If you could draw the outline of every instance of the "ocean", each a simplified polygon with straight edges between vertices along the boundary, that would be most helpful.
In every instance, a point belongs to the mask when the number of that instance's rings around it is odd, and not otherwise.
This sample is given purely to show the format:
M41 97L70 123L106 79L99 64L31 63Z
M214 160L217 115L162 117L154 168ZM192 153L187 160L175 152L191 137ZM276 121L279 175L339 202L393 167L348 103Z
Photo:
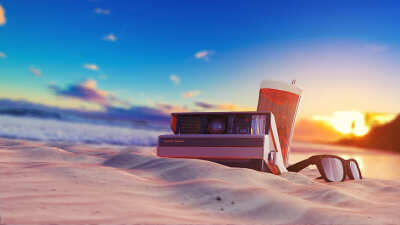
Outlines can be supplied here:
M18 116L0 115L0 137L18 139L34 140L41 141L75 143L98 144L126 145L153 146L157 145L157 139L159 135L169 133L168 128L158 127L152 127L144 125L138 126L122 124L110 122L103 122L99 123L91 122L85 122L69 120L62 120L50 118L18 117Z

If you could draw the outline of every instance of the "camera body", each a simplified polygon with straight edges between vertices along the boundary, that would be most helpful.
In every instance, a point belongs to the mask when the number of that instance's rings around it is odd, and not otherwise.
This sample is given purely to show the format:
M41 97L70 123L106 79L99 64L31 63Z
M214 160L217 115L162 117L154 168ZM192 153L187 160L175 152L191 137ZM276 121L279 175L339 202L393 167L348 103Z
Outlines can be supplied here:
M287 171L284 165L275 118L272 112L254 111L247 112L203 112L171 113L171 128L173 134L159 136L157 150L157 155L161 157L176 158L186 158L203 159L230 166L249 168L261 171L267 171L275 174L279 174Z

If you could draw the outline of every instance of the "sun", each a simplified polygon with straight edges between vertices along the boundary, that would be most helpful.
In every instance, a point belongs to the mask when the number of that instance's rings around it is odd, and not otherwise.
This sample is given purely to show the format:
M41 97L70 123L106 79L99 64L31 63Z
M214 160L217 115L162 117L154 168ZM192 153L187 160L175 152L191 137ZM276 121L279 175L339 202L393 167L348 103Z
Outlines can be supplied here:
M337 131L345 135L363 136L369 132L370 128L366 125L365 114L361 112L357 111L342 111L340 112L334 112L332 116L313 116L312 118L313 120L322 121L330 125Z

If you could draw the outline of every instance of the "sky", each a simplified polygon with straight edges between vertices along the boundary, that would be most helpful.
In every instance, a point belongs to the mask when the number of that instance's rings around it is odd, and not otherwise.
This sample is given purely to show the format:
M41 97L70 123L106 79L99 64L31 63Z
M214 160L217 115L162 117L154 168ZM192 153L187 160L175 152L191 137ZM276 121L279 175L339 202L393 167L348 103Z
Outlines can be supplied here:
M302 118L310 118L316 115L329 115L337 111L350 111L396 113L400 111L400 28L400 3L393 1L190 1L164 1L72 0L68 1L39 0L0 0L0 98L26 101L65 108L105 111L112 109L147 108L160 110L164 112L200 110L256 110L260 81L265 80L289 81L296 79L298 85L304 89L299 115Z

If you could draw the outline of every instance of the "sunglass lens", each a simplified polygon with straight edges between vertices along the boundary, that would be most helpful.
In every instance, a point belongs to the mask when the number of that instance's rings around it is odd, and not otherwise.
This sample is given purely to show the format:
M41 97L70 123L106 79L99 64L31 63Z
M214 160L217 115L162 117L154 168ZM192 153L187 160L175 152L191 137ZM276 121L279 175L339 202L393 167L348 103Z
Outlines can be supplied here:
M350 161L349 165L351 174L353 179L356 180L361 179L361 177L357 163L353 161Z
M342 161L337 158L330 158L326 157L328 158L322 158L321 161L322 169L323 169L327 179L334 182L342 181L344 176L344 170Z

